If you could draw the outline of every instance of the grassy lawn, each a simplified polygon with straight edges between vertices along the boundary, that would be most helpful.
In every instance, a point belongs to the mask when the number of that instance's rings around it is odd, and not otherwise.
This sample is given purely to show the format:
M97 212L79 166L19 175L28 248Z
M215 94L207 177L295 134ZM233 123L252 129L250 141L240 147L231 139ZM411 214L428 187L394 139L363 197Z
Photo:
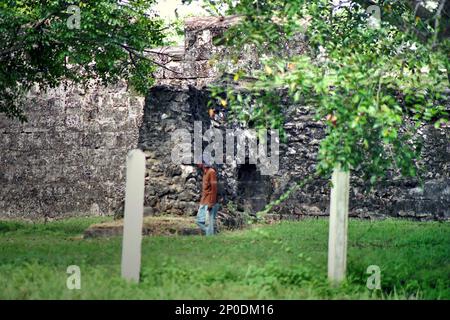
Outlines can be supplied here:
M144 238L142 249L142 281L139 285L126 283L120 277L121 237L83 240L79 236L90 224L110 220L110 218L75 218L50 223L0 222L0 299L364 299L371 298L400 299L410 298L427 299L450 299L450 223L402 221L398 220L370 221L349 220L348 281L339 288L333 288L328 285L326 279L328 219L315 219L254 227L245 231L228 232L209 238L198 236L172 237L158 236ZM369 275L366 271L369 265L378 265L381 269L381 281L382 291L367 290L366 282ZM78 265L81 270L81 290L68 290L66 286L68 265Z

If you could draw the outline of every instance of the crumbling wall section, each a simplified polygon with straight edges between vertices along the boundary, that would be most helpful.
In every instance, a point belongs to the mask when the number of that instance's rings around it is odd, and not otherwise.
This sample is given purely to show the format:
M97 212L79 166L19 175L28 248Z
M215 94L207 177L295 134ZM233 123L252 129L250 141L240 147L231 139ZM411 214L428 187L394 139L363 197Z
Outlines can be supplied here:
M158 154L165 168L171 167L167 161L171 145L164 122L169 121L172 127L193 129L193 116L177 109L195 110L196 118L208 119L208 108L205 102L189 105L189 94L208 96L207 85L214 82L219 76L217 65L226 49L213 43L227 28L239 19L235 17L222 18L199 18L191 19L186 22L186 42L183 48L163 48L158 57L165 66L178 72L161 70L158 76L159 87L151 91L145 111L144 126L149 117L156 119L151 126L159 131L153 133L153 138L148 136L149 130L141 132L141 138L148 142L141 144L146 151L151 143L165 146L163 154ZM373 218L385 216L410 217L416 219L448 219L450 215L450 132L449 126L437 129L432 126L425 126L420 132L425 142L422 157L422 163L424 170L423 180L402 178L389 172L387 181L370 188L370 183L363 180L358 173L352 173L350 211L350 215L365 218ZM293 184L314 173L316 164L316 157L320 142L324 135L324 124L313 119L313 110L307 106L286 104L284 109L286 121L285 125L288 141L280 147L280 170L275 176L262 177L259 168L252 166L242 166L226 163L218 167L224 189L222 203L224 208L233 207L238 211L251 211L259 210L261 205L277 199ZM147 197L153 199L147 203L158 211L167 211L179 214L194 214L198 195L194 190L199 190L197 173L197 180L193 179L196 174L193 169L183 166L170 169L175 178L169 177L172 192L165 193L167 188L162 186L155 188L166 194L163 195L154 190L155 194ZM284 217L299 218L306 216L324 216L329 214L329 199L330 187L328 179L316 179L291 195L289 199L273 209L272 218L277 219ZM300 34L297 41L286 45L286 54L305 52L305 43ZM256 63L257 58L252 51L244 53L244 48L240 64ZM148 184L159 186L160 177L149 171ZM172 101L161 99L162 93L166 96L178 97L183 96L183 102L177 105L175 97ZM162 110L178 110L168 117L158 114ZM224 129L231 124L224 123L217 125L214 121L207 125ZM152 157L151 163L159 163L158 157Z
M139 147L143 149L147 156L146 201L147 213L152 214L170 213L180 215L195 215L198 206L201 176L194 163L183 165L175 164L171 158L172 152L180 147L171 138L176 129L185 129L190 133L193 156L193 133L194 121L202 121L203 135L208 128L220 128L224 139L226 129L235 129L224 119L222 123L210 118L208 104L208 90L191 87L186 89L167 86L157 86L150 91L145 108L142 128L140 132ZM223 164L216 165L219 174L221 193L219 197L222 207L221 214L254 214L267 204L278 199L294 184L314 174L317 162L317 154L321 140L325 134L325 127L322 122L314 120L312 107L286 104L285 109L287 142L280 145L279 170L276 174L266 176L262 175L259 165L243 164L236 164L236 159L230 163L224 157ZM446 128L437 129L430 125L423 128L420 134L425 138L425 144L422 152L423 180L403 178L389 173L386 181L373 186L356 172L352 172L350 196L350 216L363 218L406 217L421 220L441 220L450 218L450 130ZM329 179L317 178L294 192L285 202L273 207L269 219L298 219L308 216L325 216L329 214L329 202L330 188Z

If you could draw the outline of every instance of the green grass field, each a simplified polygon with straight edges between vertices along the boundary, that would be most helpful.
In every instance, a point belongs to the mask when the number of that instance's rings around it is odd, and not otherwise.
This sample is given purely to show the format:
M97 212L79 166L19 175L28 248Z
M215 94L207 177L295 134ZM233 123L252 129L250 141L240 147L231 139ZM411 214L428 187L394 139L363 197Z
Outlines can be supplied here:
M450 223L401 221L390 219L376 222L349 220L348 279L340 288L329 287L326 276L328 224L327 219L311 219L298 222L287 222L275 225L257 226L243 231L225 232L215 237L188 236L182 237L145 237L142 246L142 280L139 285L126 283L120 277L121 237L85 240L79 237L91 223L107 221L111 218L75 218L47 223L0 222L0 299L371 299L450 299ZM369 265L378 265L381 269L381 291L371 291L366 286L367 277L366 270ZM66 286L67 275L66 270L69 265L78 265L81 270L81 290L69 290Z

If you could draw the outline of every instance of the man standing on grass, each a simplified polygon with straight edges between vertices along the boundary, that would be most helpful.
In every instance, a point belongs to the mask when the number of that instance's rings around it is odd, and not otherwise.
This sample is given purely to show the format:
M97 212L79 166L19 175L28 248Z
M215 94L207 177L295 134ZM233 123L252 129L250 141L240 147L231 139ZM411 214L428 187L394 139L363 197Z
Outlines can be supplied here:
M200 204L197 215L196 222L204 234L208 235L214 235L215 231L214 227L216 219L218 209L217 196L217 176L216 171L205 158L202 163L196 165L202 170L203 174L202 185L202 192L201 197Z

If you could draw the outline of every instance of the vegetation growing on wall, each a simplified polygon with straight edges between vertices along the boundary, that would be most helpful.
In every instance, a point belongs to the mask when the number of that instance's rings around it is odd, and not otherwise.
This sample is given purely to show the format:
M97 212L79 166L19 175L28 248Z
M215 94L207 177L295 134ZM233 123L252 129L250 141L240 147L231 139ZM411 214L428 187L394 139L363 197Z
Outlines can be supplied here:
M448 116L445 110L445 92L449 85L448 79L450 42L445 36L448 31L448 18L444 1L438 2L433 14L419 16L419 9L424 10L421 6L411 6L410 1L341 1L341 6L328 0L262 1L243 0L239 1L221 1L228 4L228 13L242 16L241 23L231 28L222 40L232 52L230 61L234 85L238 84L245 89L246 94L234 90L233 86L217 88L213 90L218 101L234 111L240 121L253 124L258 128L282 128L280 92L286 92L293 103L303 103L313 106L317 120L322 120L327 124L326 136L321 143L318 158L317 174L328 176L336 165L346 169L363 170L373 184L391 168L405 176L415 176L417 172L417 160L420 153L420 141L415 133L422 125L432 122L437 128L447 122ZM261 59L261 65L254 68L241 68L236 71L236 62L240 52L248 45L252 46ZM281 53L286 45L300 34L304 34L308 42L307 52L290 56ZM366 7L374 2L381 13L380 20L367 12Z

